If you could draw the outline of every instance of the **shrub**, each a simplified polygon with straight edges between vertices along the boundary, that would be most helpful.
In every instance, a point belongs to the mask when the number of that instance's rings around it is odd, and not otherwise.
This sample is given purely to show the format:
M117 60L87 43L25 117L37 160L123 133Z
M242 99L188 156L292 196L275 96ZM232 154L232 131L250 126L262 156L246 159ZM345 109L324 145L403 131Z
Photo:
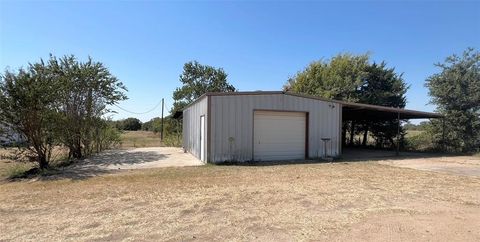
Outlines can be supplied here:
M404 141L405 143L405 148L406 150L417 151L430 151L437 150L437 148L434 143L430 132L426 131L425 132L421 132L416 135L412 136L407 136Z
M182 137L181 133L177 134L169 134L165 136L163 142L165 146L177 147L181 147L182 145Z

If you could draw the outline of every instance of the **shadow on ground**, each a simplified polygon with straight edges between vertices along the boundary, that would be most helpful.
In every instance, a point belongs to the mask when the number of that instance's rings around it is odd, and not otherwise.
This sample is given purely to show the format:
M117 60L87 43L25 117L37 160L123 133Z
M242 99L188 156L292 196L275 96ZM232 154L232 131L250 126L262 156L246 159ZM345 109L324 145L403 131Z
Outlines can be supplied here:
M96 155L93 157L82 161L83 165L107 166L114 165L127 165L138 164L156 161L163 160L167 159L171 154L161 154L157 152L151 151L134 151L116 150L112 150Z
M342 155L337 161L346 162L346 161L350 162L373 161L383 160L387 159L392 160L400 160L416 158L430 158L450 156L456 156L459 154L449 154L440 152L436 153L422 152L401 152L397 155L395 151L387 150L366 149L360 148L344 148Z
M166 160L171 155L170 153L164 154L152 151L138 151L116 150L111 150L96 155L91 158L73 161L70 165L62 167L53 167L45 171L41 171L36 168L26 172L25 177L10 179L8 181L16 181L25 179L48 180L70 179L73 180L82 180L101 175L115 173L120 169L117 170L112 167L127 165L141 164L156 161Z
M225 162L218 165L255 166L269 166L280 165L303 164L335 163L356 162L376 161L385 160L402 160L420 158L430 158L450 156L456 156L443 153L435 153L413 152L401 152L397 156L395 151L385 150L366 149L358 148L347 148L342 151L341 157L336 158L324 159L318 158L320 159L297 160L279 161L258 161L236 162Z

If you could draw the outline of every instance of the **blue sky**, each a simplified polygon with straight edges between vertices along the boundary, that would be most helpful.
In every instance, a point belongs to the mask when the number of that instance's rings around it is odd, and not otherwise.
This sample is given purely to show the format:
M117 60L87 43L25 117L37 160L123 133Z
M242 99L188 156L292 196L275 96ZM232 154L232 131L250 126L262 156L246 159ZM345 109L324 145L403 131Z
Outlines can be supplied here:
M428 90L424 86L425 79L439 70L432 64L442 61L449 55L462 52L467 47L480 47L480 2L390 2L359 1L351 2L220 2L98 1L64 1L34 2L0 1L0 69L15 69L42 58L48 58L49 53L59 56L72 53L84 61L88 55L105 64L129 89L129 100L118 104L126 109L137 112L147 111L156 105L161 98L165 98L167 111L172 107L172 91L181 84L178 80L185 62L197 60L201 63L223 68L229 75L229 81L241 91L260 90L279 90L288 78L315 60L330 57L340 52L362 53L370 52L373 60L379 62L384 60L399 73L404 73L404 78L411 87L407 94L408 100L407 108L433 112L434 107L429 104ZM121 110L112 117L116 119L134 116L146 121L161 114L158 107L155 111L142 115L132 115Z

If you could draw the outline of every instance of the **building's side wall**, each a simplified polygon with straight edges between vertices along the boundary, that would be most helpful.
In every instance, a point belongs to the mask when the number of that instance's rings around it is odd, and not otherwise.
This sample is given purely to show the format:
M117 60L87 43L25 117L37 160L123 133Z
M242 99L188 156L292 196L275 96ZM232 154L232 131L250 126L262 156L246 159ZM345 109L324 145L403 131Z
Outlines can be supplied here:
M7 145L14 145L16 144L25 142L25 140L23 137L23 136L16 132L8 125L0 123L0 146Z
M322 157L324 152L324 147L321 138L330 138L327 149L327 155L339 156L341 147L339 146L341 123L340 124L341 112L340 104L318 100L280 94L266 94L264 95L249 95L211 96L211 143L212 147L209 161L213 162L232 161L248 161L253 159L253 116L254 110L262 109L267 110L290 111L303 111L309 113L308 156L311 158Z
M203 114L205 117L205 134L204 141L205 139L204 149L206 160L208 160L207 148L208 130L208 111L207 113L208 105L208 98L205 96L200 100L190 106L183 111L183 146L185 150L192 154L200 160L200 118Z

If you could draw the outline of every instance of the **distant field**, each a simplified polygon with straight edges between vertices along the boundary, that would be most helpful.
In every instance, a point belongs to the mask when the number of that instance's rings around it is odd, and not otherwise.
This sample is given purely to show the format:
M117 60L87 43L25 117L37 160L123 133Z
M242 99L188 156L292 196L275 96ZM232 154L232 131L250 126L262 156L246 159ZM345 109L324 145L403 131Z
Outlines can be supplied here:
M421 134L426 131L420 130L406 130L406 136L404 137L410 138L408 137L413 137Z
M160 138L160 134L148 131L124 131L121 136L121 143L120 147L123 148L127 148L156 147L163 146L163 145Z

